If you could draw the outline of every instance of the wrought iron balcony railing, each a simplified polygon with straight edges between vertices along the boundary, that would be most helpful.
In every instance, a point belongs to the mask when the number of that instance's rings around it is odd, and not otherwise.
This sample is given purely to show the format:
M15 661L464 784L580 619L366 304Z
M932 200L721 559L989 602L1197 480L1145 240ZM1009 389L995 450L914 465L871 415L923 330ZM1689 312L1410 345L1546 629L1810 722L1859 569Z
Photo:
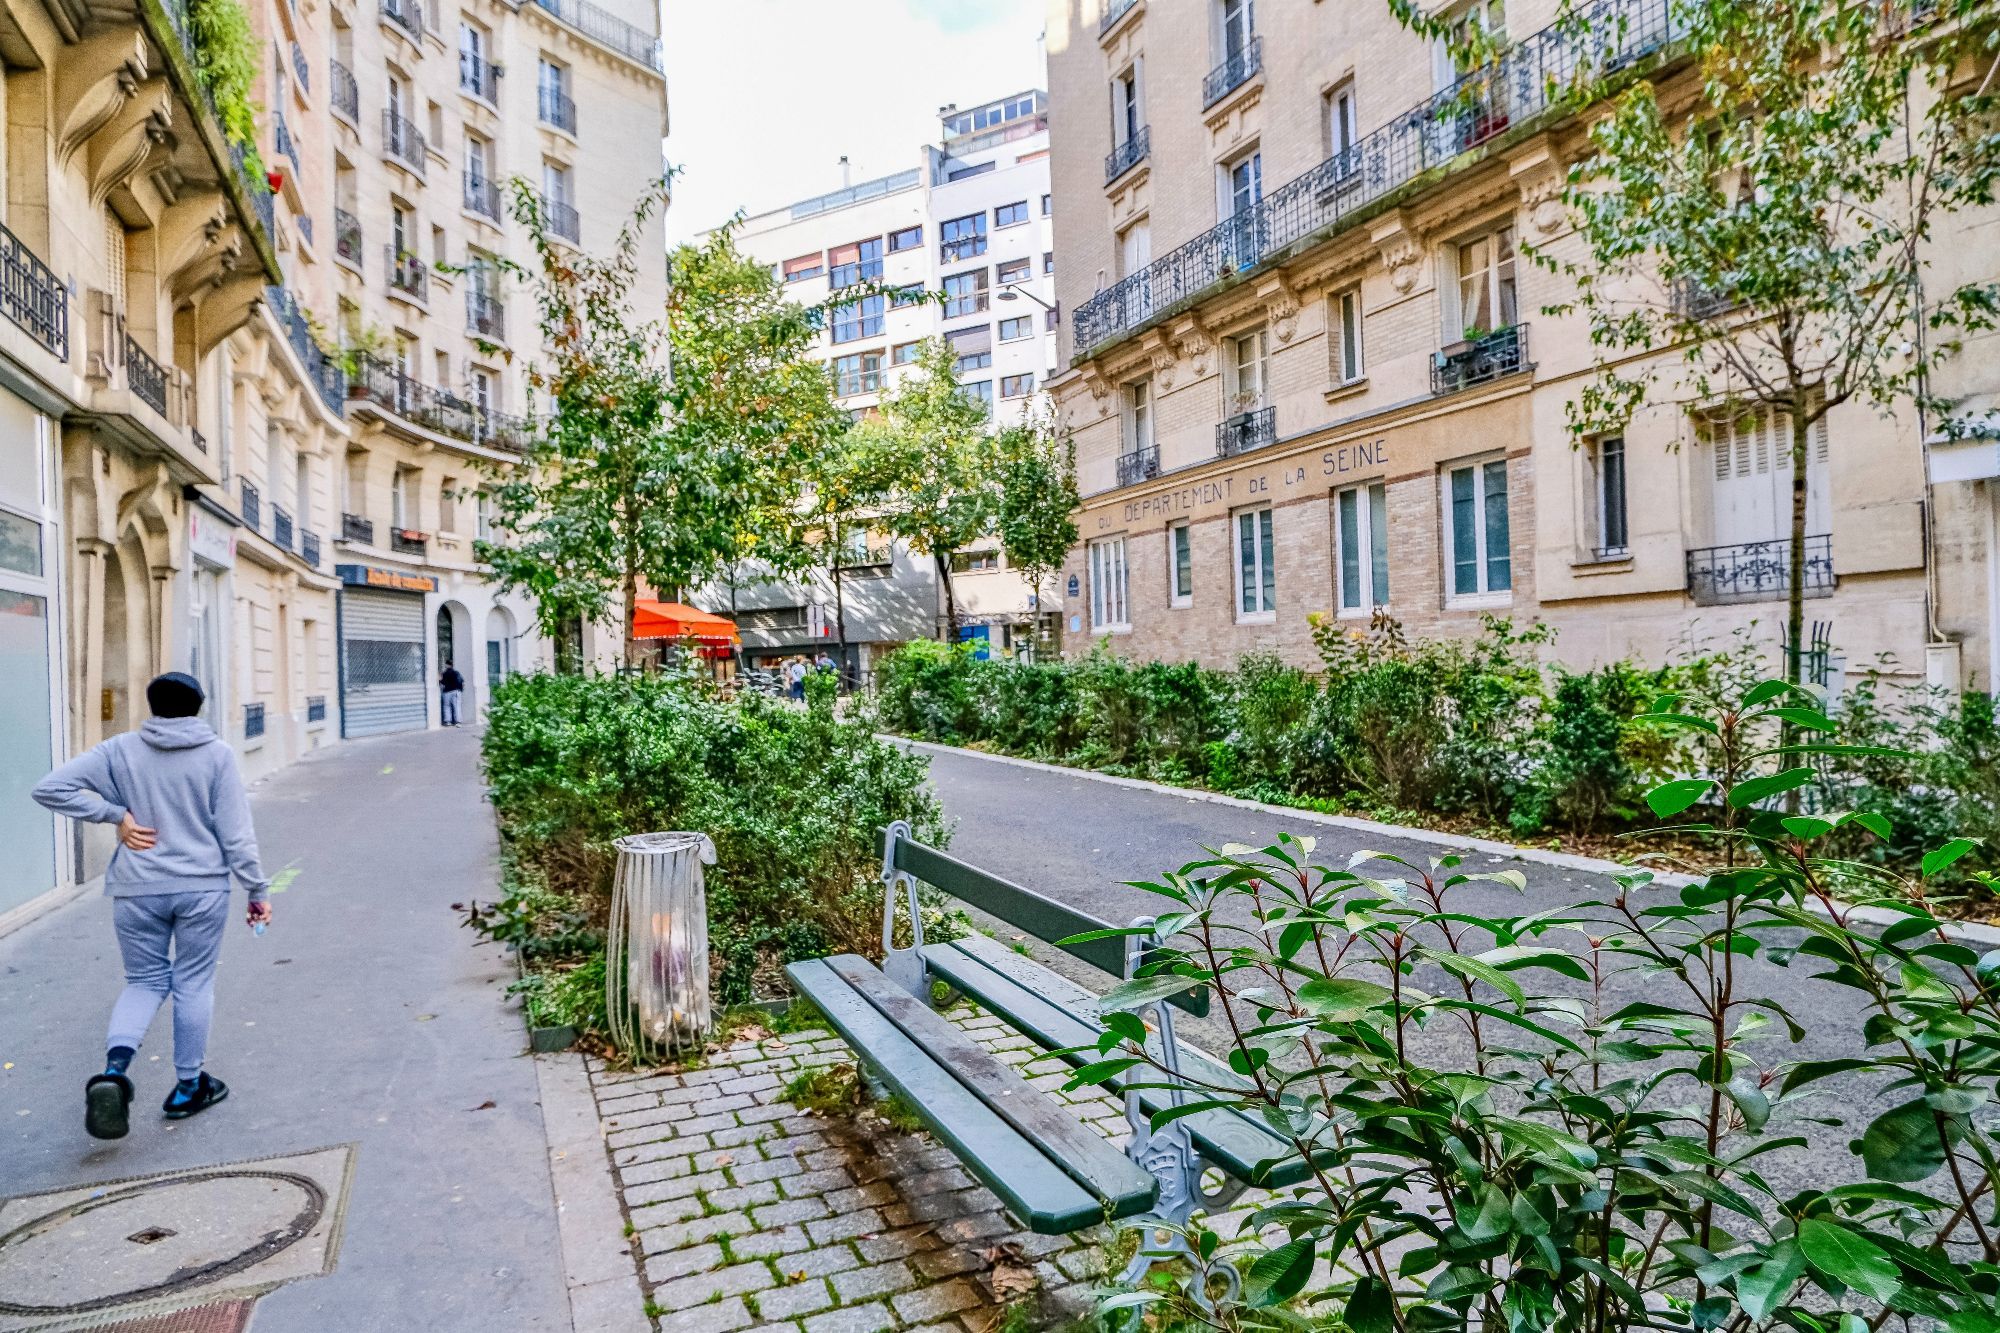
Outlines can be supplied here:
M1738 297L1725 291L1719 291L1691 281L1683 280L1675 284L1671 290L1672 308L1681 318L1693 321L1713 320L1742 308L1745 303Z
M359 119L358 101L358 85L353 73L345 66L336 60L330 61L331 107L334 112L343 116L350 122L358 125Z
M281 548L288 551L292 549L294 536L294 526L292 517L286 509L274 503L272 507L272 541Z
M1203 108L1209 108L1232 91L1246 83L1262 69L1261 36L1252 36L1237 53L1228 58L1205 77L1203 85Z
M1716 605L1776 600L1789 596L1791 542L1788 537L1769 540L1693 549L1686 555L1687 591L1697 605ZM1836 583L1832 559L1830 533L1805 536L1803 596L1811 598L1831 596Z
M549 233L572 243L580 244L580 218L576 209L567 203L545 197L544 204Z
M1219 423L1216 430L1216 450L1219 457L1232 457L1273 444L1276 439L1274 407L1264 407L1235 415Z
M323 403L336 415L344 415L346 396L346 376L340 365L320 347L304 314L293 295L285 288L266 287L266 299L285 330L288 343L313 381Z
M1109 184L1146 159L1150 151L1150 125L1140 127L1123 142L1115 147L1105 160L1105 184Z
M240 480L240 515L245 525L253 532L261 531L261 497L258 489L247 477Z
M1137 5L1138 0L1110 0L1100 21L1100 36L1106 33Z
M395 553L422 557L427 551L429 536L424 532L405 529L391 529L390 549Z
M464 206L467 210L496 222L501 218L501 206L499 185L497 181L470 169L464 173Z
M402 117L392 110L384 110L383 117L384 151L387 156L404 165L421 178L425 175L427 146L424 136L416 124Z
M302 92L310 93L310 79L309 66L302 48L296 41L290 41L290 51L294 75Z
M69 299L67 285L11 231L0 225L0 308L8 319L57 358L67 362L69 351Z
M467 291L467 330L475 335L496 340L503 340L505 336L504 306L498 298L474 288Z
M480 406L470 400L419 382L400 371L393 363L369 357L362 362L351 392L357 397L416 426L444 436L500 450L524 453L533 441L532 425L527 419Z
M412 254L400 253L392 242L384 248L390 287L420 302L426 300L428 288L428 274L426 265Z
M1567 102L1584 78L1622 69L1667 48L1681 32L1672 0L1598 0L1572 20L1546 28L1505 51L1494 63L1473 72L1302 175L1270 192L1252 211L1252 223L1229 219L1082 303L1075 313L1076 346L1082 354L1189 303L1221 280L1331 234L1365 207L1511 127Z
M364 517L350 513L343 513L341 536L342 541L373 546L375 537L373 523Z
M459 54L459 86L462 91L469 93L491 104L497 104L497 81L500 71L492 62L472 52L462 50Z
M1160 472L1159 454L1155 445L1123 453L1116 461L1117 486L1122 487L1157 477Z
M1433 396L1456 392L1518 373L1527 368L1527 325L1516 324L1437 353L1432 365L1431 384Z
M313 219L310 214L297 214L295 218L295 222L304 241L309 245L315 244L314 228Z
M414 40L420 39L423 29L423 24L420 0L381 0L380 12L383 18L399 27Z
M346 210L336 207L334 212L335 226L335 252L338 257L358 267L363 264L363 239L361 226L357 217Z
M576 133L576 107L573 99L559 88L543 85L538 90L539 119L542 123L571 134Z
M664 73L663 51L659 39L652 34L620 19L587 0L536 0L537 5L589 38L627 58L646 65L657 72Z
M128 333L124 340L124 346L128 387L135 396L150 406L164 418L167 414L167 374L165 368L154 358Z
M296 171L299 161L299 155L285 118L281 112L274 115L274 149L277 155L291 163Z
M319 568L322 552L320 535L308 530L302 530L299 534L299 553L305 564L312 568Z

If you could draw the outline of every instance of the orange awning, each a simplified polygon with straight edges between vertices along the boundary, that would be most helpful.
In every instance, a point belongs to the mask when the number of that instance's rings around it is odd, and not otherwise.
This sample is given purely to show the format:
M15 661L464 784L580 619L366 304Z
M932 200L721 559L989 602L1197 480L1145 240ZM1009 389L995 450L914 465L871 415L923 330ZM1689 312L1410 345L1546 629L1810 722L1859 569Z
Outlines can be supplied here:
M635 637L642 639L693 639L704 644L735 644L741 641L736 625L730 620L683 604L642 600L636 602Z

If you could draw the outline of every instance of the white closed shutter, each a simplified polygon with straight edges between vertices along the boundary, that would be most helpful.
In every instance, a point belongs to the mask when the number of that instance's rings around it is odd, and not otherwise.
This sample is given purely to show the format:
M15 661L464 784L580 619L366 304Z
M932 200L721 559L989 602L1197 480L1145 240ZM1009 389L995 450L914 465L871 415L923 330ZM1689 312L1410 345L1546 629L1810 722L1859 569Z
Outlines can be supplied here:
M340 597L341 686L344 736L355 737L423 729L427 724L427 687L424 600L422 595L356 588L343 590Z
M1764 407L1734 417L1716 416L1701 423L1701 435L1710 452L1712 545L1727 545L1778 540L1789 536L1791 509L1791 418ZM1827 419L1823 415L1812 426L1807 473L1807 535L1821 535L1831 531L1828 477L1829 443Z

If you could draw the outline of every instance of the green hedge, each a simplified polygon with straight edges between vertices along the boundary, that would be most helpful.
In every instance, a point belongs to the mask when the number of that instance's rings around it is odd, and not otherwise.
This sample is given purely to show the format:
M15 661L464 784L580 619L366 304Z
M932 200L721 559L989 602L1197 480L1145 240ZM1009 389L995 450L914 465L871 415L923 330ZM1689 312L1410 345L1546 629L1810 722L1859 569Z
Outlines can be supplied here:
M834 717L832 681L817 682L804 712L752 697L724 702L685 680L664 676L537 675L511 677L493 691L482 748L486 775L506 854L538 895L581 906L601 925L608 904L618 836L645 831L688 829L705 832L715 841L719 862L706 875L716 991L726 1003L750 998L753 979L795 958L878 949L881 896L875 829L896 819L909 819L925 841L940 842L945 833L923 760L877 740L866 726Z

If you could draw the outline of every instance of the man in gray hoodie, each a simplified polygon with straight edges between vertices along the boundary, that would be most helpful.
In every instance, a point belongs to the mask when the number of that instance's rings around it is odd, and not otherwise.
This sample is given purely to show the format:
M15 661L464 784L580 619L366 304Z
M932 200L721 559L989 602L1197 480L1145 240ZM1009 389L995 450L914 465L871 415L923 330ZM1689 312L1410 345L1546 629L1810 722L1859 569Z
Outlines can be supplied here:
M228 1088L202 1069L213 1009L213 979L227 917L232 875L249 892L248 921L255 927L271 921L267 880L261 869L247 797L231 750L197 714L204 700L200 684L178 671L151 681L146 694L153 715L138 732L114 736L46 776L32 792L37 803L70 818L118 825L118 844L104 876L127 981L110 1018L106 1069L86 1084L86 1130L99 1139L125 1136L133 1087L127 1071L162 1001L173 998L174 1058L178 1081L162 1107L167 1119L185 1119L224 1099Z

